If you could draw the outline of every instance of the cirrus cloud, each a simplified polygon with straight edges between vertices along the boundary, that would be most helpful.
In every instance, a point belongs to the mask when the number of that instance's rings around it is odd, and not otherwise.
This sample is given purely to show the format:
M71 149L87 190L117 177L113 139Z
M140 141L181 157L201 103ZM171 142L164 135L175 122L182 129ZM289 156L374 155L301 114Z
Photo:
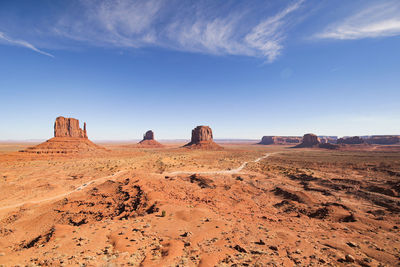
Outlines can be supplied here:
M316 38L327 39L335 39L346 40L367 38L386 37L400 35L400 1L387 1L385 2L378 2L370 6L365 7L354 14L340 21L334 23L325 28L322 32L315 35Z

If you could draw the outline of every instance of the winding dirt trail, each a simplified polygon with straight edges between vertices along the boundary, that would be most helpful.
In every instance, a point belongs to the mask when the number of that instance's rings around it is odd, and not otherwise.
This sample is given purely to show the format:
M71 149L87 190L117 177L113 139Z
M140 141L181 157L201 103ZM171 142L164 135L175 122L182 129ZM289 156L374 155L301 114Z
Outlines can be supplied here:
M113 178L125 171L120 171L108 176L102 177L86 182L73 190L68 192L47 198L33 201L34 200L30 200L22 202L17 204L1 207L0 206L0 211L18 207L22 206L26 204L37 204L58 199L65 197L75 192L81 191L83 189L99 181L100 181Z
M78 187L71 191L48 198L37 200L31 200L12 205L0 207L0 211L15 208L22 206L26 204L39 204L45 202L59 199L67 196L71 194L82 190L90 185L102 180L111 179L126 171L123 170L108 176L99 178L86 182ZM177 171L169 173L164 173L168 175L191 174L236 174L241 172L250 161L246 161L237 168L229 170L209 171L202 172L194 171ZM277 152L273 153L268 153L250 162L258 162L263 159L264 159Z
M249 162L247 161L243 163L237 168L229 170L209 171L197 172L199 171L177 171L169 173L165 173L168 175L190 174L236 174L241 172L246 166ZM250 162L259 162L259 161L268 157L273 154L278 153L276 152L272 153L266 153L265 155L258 158Z

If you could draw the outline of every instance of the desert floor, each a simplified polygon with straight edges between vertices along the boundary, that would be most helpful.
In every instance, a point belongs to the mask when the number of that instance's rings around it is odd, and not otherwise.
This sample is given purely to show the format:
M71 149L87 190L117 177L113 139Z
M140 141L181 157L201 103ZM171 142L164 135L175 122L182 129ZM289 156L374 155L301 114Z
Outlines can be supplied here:
M120 144L103 144L111 151L97 154L69 155L40 155L16 152L29 144L4 144L0 145L0 264L7 266L24 265L75 266L232 266L338 266L400 266L400 149L383 150L335 151L316 149L293 149L281 146L243 145L225 144L222 151L191 150L179 148L179 144L170 144L164 149L139 149Z

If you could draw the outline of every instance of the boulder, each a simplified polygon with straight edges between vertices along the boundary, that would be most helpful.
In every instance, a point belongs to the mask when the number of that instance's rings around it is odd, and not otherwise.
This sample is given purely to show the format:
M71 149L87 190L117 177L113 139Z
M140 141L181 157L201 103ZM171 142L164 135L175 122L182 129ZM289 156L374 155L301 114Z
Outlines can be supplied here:
M213 136L211 128L208 126L198 126L192 130L191 142L185 145L184 147L191 148L214 149L220 149L222 148L213 141Z

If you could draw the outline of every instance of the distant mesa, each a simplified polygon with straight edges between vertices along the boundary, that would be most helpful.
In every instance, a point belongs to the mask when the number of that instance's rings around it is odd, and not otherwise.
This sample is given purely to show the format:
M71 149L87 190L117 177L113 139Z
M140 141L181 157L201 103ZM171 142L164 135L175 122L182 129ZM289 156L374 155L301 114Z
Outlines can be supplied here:
M400 144L400 136L398 135L371 135L373 136L368 136L363 139L369 144L373 144L386 145Z
M298 136L263 136L261 140L258 144L267 145L273 145L271 144L280 145L287 145L300 144L302 140L302 137Z
M222 149L222 147L216 144L213 140L213 136L211 128L208 126L198 126L192 130L191 142L183 146L188 148L195 149L202 149L217 150Z
M353 136L355 137L340 138L337 140L337 144L342 144L340 145L348 144L352 145L357 144L364 144L366 143L364 139L363 139L358 136Z
M165 146L155 140L154 139L154 133L152 130L148 130L143 136L143 140L138 143L137 147L150 148L161 148Z
M88 139L86 128L86 124L85 122L83 131L79 126L79 120L72 118L66 118L61 116L56 118L54 125L54 137L41 144L19 151L23 152L41 154L59 154L82 153L93 152L106 151L106 149L102 147L95 144Z

